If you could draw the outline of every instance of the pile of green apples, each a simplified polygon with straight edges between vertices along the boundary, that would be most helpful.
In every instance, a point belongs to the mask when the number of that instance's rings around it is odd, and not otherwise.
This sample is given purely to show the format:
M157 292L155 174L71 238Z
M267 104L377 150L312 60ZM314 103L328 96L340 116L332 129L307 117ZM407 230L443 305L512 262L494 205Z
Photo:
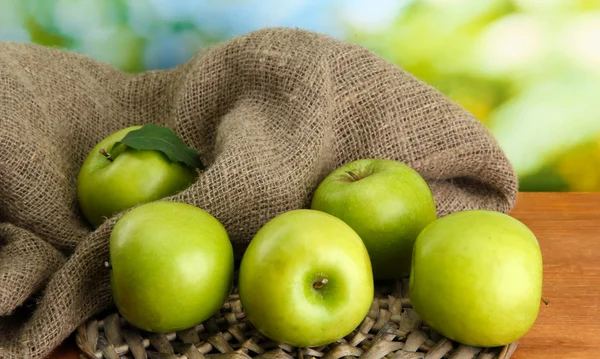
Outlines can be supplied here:
M233 249L225 227L207 211L192 205L162 199L194 184L198 171L186 161L178 161L163 148L139 145L124 146L120 143L129 132L139 130L140 126L123 129L109 136L92 149L82 166L78 180L78 197L82 213L92 226L98 227L108 218L121 214L111 231L109 265L114 302L121 315L134 326L150 332L172 332L192 327L217 314L236 284L247 319L265 336L275 341L301 347L326 345L346 336L359 326L371 307L376 282L409 277L409 293L412 306L427 325L448 338L463 344L484 347L502 346L519 339L531 328L537 317L542 296L542 257L536 237L523 223L504 213L486 210L465 210L437 218L435 199L426 181L408 165L394 160L379 158L359 159L342 165L327 175L315 189L309 208L290 210L272 218L254 234L241 259L238 283L233 282L235 268Z

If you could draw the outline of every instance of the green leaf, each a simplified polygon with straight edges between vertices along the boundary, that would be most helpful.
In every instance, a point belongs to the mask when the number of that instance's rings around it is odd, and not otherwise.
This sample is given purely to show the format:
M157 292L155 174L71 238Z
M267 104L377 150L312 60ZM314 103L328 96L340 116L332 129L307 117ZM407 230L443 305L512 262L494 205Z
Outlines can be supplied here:
M204 169L204 166L197 151L193 148L186 145L182 139L170 129L152 124L146 124L140 128L127 133L124 138L113 146L113 150L118 149L117 152L122 152L126 146L139 150L156 150L162 152L173 162L180 162L192 168Z

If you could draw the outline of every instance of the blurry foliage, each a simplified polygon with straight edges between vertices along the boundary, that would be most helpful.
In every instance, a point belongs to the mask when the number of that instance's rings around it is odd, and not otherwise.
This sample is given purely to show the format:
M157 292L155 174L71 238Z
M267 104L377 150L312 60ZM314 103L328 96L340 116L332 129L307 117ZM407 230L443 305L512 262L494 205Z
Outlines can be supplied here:
M433 86L471 112L489 128L498 140L519 174L521 190L538 191L600 191L600 105L598 99L600 95L600 1L550 0L488 0L423 0L412 2L398 15L393 24L376 32L353 27L351 40L359 42Z
M559 157L555 165L556 170L560 177L568 184L568 188L573 191L586 191L590 189L600 189L600 136L596 136L594 140L574 147Z
M0 0L0 40L26 41L85 54L129 72L173 67L190 59L199 48L263 27L272 26L293 26L321 32L362 45L428 83L468 110L493 132L518 173L522 191L600 191L600 0L380 0L369 2L357 0L291 0L287 2L238 0L221 1L147 0Z

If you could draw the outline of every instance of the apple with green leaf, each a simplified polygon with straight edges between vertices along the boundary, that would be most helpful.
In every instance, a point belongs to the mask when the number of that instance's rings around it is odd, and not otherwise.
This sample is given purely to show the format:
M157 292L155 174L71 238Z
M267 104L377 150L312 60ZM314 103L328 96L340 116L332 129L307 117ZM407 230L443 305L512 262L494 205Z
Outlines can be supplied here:
M395 279L408 276L410 269L410 262L414 240L422 229L437 218L436 207L433 195L428 185L418 172L402 162L389 159L368 158L353 161L343 165L334 170L320 183L312 197L311 208L331 214L343 220L359 234L365 244L371 259L375 279Z
M275 341L301 347L310 347L328 344L345 336L358 327L368 312L374 296L374 285L370 260L363 242L356 232L341 220L324 212L307 209L298 209L282 213L269 221L256 233L243 255L239 272L239 295L247 318L262 334Z
M181 139L169 128L148 124L143 126L132 126L116 132L103 139L91 150L81 167L77 182L77 198L84 217L95 227L99 226L104 220L126 209L172 195L190 186L195 180L197 175L196 168L203 168L197 151L185 145Z
M219 221L207 212L197 207L179 202L156 201L151 203L143 204L125 213L115 224L111 233L109 249L110 280L114 301L121 315L137 328L153 332L171 332L186 329L199 324L215 314L222 306L230 293L233 283L234 261L233 249L226 230Z
M532 327L538 314L542 297L542 279L543 275L542 256L539 244L534 234L525 224L506 214L487 210L466 210L445 216L428 225L420 234L415 242L409 284L409 294L413 307L425 323L446 337L462 344L481 347L492 347L506 345L519 339Z

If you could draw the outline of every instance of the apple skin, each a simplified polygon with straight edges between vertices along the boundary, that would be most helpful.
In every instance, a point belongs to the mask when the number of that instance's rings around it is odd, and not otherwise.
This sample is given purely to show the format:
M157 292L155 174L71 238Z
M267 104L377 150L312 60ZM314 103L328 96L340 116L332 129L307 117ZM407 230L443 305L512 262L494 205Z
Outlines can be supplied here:
M139 204L151 202L176 193L188 187L196 178L196 171L179 163L170 161L162 152L151 150L137 150L128 148L111 161L98 152L101 148L110 153L114 144L121 139L129 132L142 126L132 126L116 132L103 139L91 150L81 167L77 182L77 195L79 204L84 216L93 227L97 227L106 219L124 210Z
M425 322L441 334L462 344L483 347L504 346L519 339L532 327L538 314L542 292L542 256L537 238L524 224L510 216L499 212L482 210L469 210L455 213L442 217L425 228L415 242L409 286L409 294L413 307Z
M141 205L125 213L116 223L111 233L110 240L111 289L116 307L125 319L138 328L152 332L170 332L185 329L198 324L212 316L220 309L230 293L233 283L234 259L233 249L227 233L221 223L206 211L191 205L177 202L163 202L159 201Z
M256 234L245 251L240 265L239 280L240 299L248 319L262 334L275 341L301 347L310 347L328 344L347 335L358 327L368 312L374 296L374 286L371 266L367 251L360 237L341 220L323 212L306 209L297 209L280 214L265 224ZM320 289L313 286L322 279L329 280Z
M353 228L363 240L369 253L373 268L375 280L398 279L409 275L412 250L414 241L422 229L437 218L435 201L429 186L417 172L404 163L387 159L367 159L357 160L344 164L333 171L320 183L312 197L311 208L331 214L341 219ZM355 180L347 171L351 172L361 179Z

